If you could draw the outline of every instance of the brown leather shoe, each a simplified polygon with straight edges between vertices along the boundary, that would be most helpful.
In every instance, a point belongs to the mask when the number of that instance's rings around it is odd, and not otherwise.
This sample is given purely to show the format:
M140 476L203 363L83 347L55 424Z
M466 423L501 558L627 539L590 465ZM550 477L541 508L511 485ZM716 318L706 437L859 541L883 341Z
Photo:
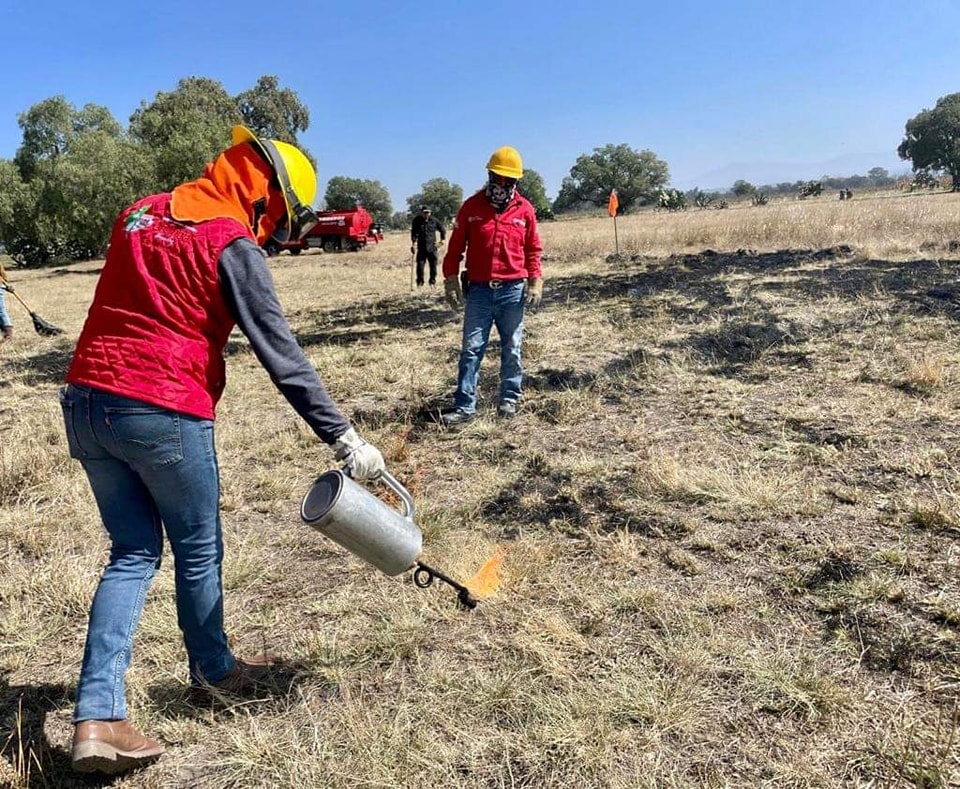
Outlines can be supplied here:
M156 741L141 734L127 720L111 721L88 720L75 725L71 756L72 768L76 771L86 773L98 772L112 775L147 765L164 753L165 748Z
M250 695L262 688L270 673L270 669L277 661L276 655L268 653L248 658L237 658L235 667L223 678L215 682L206 683L203 687L208 689L239 696Z

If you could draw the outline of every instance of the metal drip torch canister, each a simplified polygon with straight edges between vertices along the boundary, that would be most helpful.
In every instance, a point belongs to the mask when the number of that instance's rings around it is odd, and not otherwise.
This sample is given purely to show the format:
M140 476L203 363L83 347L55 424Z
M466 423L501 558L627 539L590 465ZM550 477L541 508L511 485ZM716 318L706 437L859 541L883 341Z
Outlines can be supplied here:
M401 499L402 510L398 512L340 470L331 470L317 478L301 503L301 517L303 521L391 577L414 568L422 550L422 534L413 519L414 507L412 499L404 487L389 473L384 472L376 479L392 489Z
M306 523L389 576L395 576L415 568L414 581L419 588L426 588L436 577L457 589L459 602L467 608L475 608L476 602L467 588L420 561L422 550L422 534L414 520L414 506L411 494L391 475L384 470L377 479L395 492L400 498L401 510L397 511L352 479L342 470L331 470L318 477L313 483L301 503L301 518Z

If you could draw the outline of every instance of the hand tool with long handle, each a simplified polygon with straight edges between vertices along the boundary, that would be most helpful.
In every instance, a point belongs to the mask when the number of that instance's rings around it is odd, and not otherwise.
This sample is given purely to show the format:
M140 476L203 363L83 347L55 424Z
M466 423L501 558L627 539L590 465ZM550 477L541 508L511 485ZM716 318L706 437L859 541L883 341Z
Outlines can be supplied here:
M63 333L62 329L50 323L31 310L18 293L7 282L1 282L0 288L12 294L28 312L31 318L35 331L42 336L55 336Z

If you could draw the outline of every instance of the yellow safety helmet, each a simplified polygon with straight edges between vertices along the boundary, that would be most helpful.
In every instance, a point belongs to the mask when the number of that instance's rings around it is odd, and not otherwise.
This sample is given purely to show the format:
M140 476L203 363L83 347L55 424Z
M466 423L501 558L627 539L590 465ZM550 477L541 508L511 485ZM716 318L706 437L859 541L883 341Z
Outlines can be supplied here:
M243 125L235 125L232 129L232 141L234 145L249 142L253 144L259 149L274 168L286 203L291 238L301 237L318 222L317 217L311 206L316 196L317 180L315 170L306 155L295 146L279 140L261 139Z
M523 168L521 156L517 150L510 146L503 146L494 151L487 164L487 170L508 178L520 179L523 175Z

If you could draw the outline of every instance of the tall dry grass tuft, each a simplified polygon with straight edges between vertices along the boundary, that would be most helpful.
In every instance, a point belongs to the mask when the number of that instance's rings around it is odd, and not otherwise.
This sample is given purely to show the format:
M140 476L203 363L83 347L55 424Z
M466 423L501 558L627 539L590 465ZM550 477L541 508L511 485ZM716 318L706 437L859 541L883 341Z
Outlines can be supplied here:
M545 223L545 308L526 319L525 395L516 420L495 417L498 349L495 338L481 374L479 418L460 431L442 429L435 416L452 401L461 324L436 290L410 291L408 242L401 233L360 254L282 256L268 261L293 329L345 414L385 453L391 472L412 491L426 562L484 594L474 611L462 610L448 585L417 588L409 574L387 577L298 520L299 497L336 461L279 396L239 332L228 343L228 386L218 410L216 445L221 466L227 627L237 653L275 650L283 661L261 699L200 704L186 691L186 658L177 627L172 556L164 555L135 641L127 702L133 721L168 747L160 762L119 782L132 787L448 786L452 787L953 786L960 781L956 712L960 660L957 455L960 445L956 284L957 195L858 196L853 201L807 200L672 214L642 213L618 218L621 256L614 257L612 221L607 217ZM83 786L67 766L71 709L89 605L108 546L83 471L68 457L56 394L94 288L99 262L39 270L10 270L14 284L65 336L42 339L14 311L18 338L0 349L0 782L12 786Z

